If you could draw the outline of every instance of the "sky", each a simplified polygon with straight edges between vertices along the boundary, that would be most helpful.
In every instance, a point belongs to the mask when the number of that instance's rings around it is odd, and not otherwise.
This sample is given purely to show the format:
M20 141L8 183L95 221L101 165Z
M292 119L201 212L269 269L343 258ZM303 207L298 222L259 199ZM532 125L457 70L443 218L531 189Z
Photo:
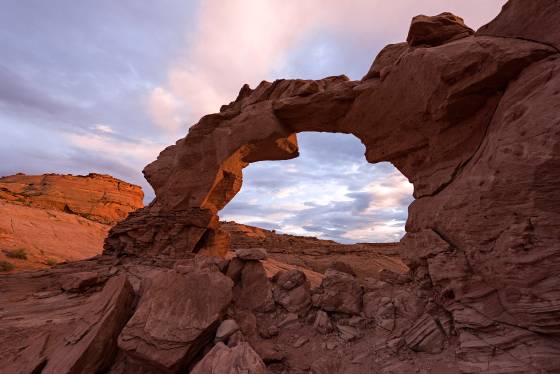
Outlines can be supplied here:
M434 15L448 10L463 17L467 25L476 29L496 16L506 0L346 0L199 0L160 0L156 2L128 0L1 0L0 24L0 132L0 176L17 173L38 174L51 172L81 174L92 172L106 173L142 186L148 203L155 196L140 172L166 146L185 136L188 130L202 115L218 111L220 106L234 99L244 82L254 87L261 81L282 78L318 79L326 76L343 74L359 80L367 71L375 55L387 44L405 41L411 18L418 14ZM272 228L282 232L311 235L343 242L396 241L402 236L412 189L404 177L389 164L367 165L362 144L350 135L303 133L298 136L301 156L296 160L255 163L246 168L243 189L220 214L221 218Z

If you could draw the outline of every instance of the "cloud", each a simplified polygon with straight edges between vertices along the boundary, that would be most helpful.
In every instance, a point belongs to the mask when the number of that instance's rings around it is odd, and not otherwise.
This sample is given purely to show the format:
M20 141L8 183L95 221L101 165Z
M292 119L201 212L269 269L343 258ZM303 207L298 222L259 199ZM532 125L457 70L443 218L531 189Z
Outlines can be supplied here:
M254 163L244 170L244 182L241 192L220 213L221 218L248 224L258 222L276 226L278 231L299 235L311 235L346 243L357 242L396 242L403 236L408 206L412 201L412 184L389 163L368 164L363 156L364 147L356 137L347 134L303 133L299 135L300 157L292 160ZM327 144L330 153L327 158L319 147L321 143Z
M176 61L168 71L166 84L155 87L152 91L149 109L157 123L164 128L175 128L174 122L192 124L205 114L217 112L220 106L231 101L245 82L253 87L261 81L282 77L321 78L317 74L330 75L349 73L356 79L365 73L376 53L386 44L405 40L411 18L420 13L435 14L445 11L452 11L464 17L467 23L476 28L487 22L497 14L505 0L474 0L467 2L460 0L404 0L391 2L378 0L356 0L343 2L336 0L310 0L295 2L276 0L237 0L225 1L212 0L202 2L197 13L197 21L188 40L185 57ZM356 65L360 67L360 71L355 70Z
M154 122L163 129L175 133L181 128L181 119L177 112L179 109L180 105L177 99L167 91L160 87L156 87L151 93L149 99L149 113Z

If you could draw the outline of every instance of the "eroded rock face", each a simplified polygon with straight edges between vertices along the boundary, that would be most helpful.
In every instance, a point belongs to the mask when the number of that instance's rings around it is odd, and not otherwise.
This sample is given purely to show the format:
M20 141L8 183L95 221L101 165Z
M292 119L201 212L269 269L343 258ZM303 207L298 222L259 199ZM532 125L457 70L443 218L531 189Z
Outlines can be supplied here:
M129 213L143 206L143 199L144 195L140 187L106 175L92 173L85 176L61 175L56 174L36 175L19 174L0 178L0 199L44 209L50 209L78 215L99 223L112 225L126 218Z
M134 361L138 361L149 367L169 372L179 372L188 366L201 349L214 338L215 332L223 315L232 298L232 281L218 271L194 270L186 275L171 271L160 271L146 281L146 289L134 314L119 335L119 347Z
M104 240L111 226L125 218L131 212L143 206L143 193L141 188L109 176L92 173L86 176L80 176L49 174L35 176L20 174L0 178L0 260L9 262L18 270L48 267L60 262L80 260L98 255L102 252ZM25 257L15 258L7 256L13 250L25 251Z
M13 311L21 322L13 323L11 313L4 313L0 326L0 343L3 353L1 360L3 373L96 373L104 370L111 366L116 350L116 338L130 316L134 298L134 292L126 276L120 275L109 280L99 292L88 298L81 295L74 295L73 299L67 298L63 295L52 292L31 299L28 305L18 305ZM7 286L4 291L9 292L11 287Z
M524 39L548 44L560 50L560 31L558 28L557 21L560 16L560 3L555 0L535 0L531 1L517 0L509 0L504 6L501 13L490 23L482 27L477 31L477 35L484 35Z

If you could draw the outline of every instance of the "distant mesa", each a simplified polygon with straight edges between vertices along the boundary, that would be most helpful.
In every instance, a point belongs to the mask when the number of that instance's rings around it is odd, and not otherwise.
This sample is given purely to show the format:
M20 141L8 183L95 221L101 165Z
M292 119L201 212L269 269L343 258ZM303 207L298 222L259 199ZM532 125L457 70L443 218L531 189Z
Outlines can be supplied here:
M65 261L74 261L96 256L101 252L104 240L111 226L122 220L131 212L143 206L143 191L140 187L106 175L93 173L83 176L63 175L57 174L31 175L19 174L0 178L0 262L0 271L47 267Z

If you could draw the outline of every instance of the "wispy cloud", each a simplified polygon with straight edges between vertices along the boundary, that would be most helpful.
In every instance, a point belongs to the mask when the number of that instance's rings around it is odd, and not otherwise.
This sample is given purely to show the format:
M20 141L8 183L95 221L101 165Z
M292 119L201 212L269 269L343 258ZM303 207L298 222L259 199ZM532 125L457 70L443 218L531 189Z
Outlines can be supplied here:
M405 40L410 20L416 14L435 14L445 11L453 11L463 16L471 26L478 27L491 19L506 0L474 0L467 2L456 0L428 0L420 2L413 0L403 0L395 2L376 0L356 0L343 2L336 0L311 0L296 2L276 0L235 0L227 1L211 0L202 2L197 14L197 20L188 40L185 57L179 60L168 70L166 83L152 90L149 110L155 121L163 128L177 128L176 123L194 124L202 115L218 111L219 107L233 99L241 86L246 83L254 87L262 80L278 78L283 74L298 76L298 65L305 78L318 78L317 73L328 75L345 73L353 67L352 59L361 58L358 64L362 69L358 74L364 74L376 53L386 44ZM298 61L298 52L305 62ZM306 47L303 53L298 51L302 46Z
M301 156L297 159L286 161L261 162L249 166L244 171L244 184L241 191L220 214L222 218L248 224L263 223L282 232L303 235L312 235L341 242L388 242L397 241L403 236L408 206L412 200L412 184L389 163L368 164L364 156L364 147L357 138L350 135L318 133L301 133L299 139ZM333 146L329 148L329 158L324 155L325 144Z

